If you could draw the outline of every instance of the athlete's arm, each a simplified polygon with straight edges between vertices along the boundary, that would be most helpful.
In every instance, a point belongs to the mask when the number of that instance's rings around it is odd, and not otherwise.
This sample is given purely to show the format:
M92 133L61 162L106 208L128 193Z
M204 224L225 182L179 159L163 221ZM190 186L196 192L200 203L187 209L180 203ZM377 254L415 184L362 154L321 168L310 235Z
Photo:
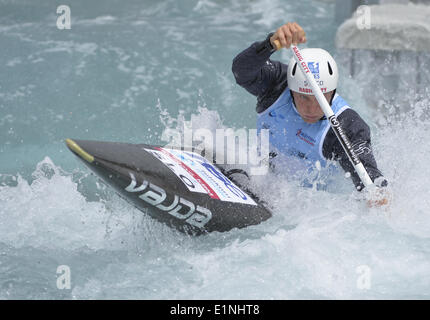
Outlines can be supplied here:
M301 43L306 42L306 37L302 28L296 23L286 23L274 32L270 33L264 41L254 43L248 48L237 55L233 60L232 71L238 84L257 97L257 113L262 112L275 101L287 86L287 65L280 62L270 60L270 55L276 51L274 41L278 40L282 47L288 47L292 42L297 43Z
M275 33L270 33L264 41L253 43L251 46L240 53L233 59L232 70L237 83L255 96L263 96L268 89L281 80L283 73L286 76L287 65L283 64L278 61L273 61L269 59L272 53L276 51L272 46L270 42L270 37Z
M371 146L370 129L363 119L359 116L357 112L351 109L347 109L338 116L341 125L353 146L354 151L360 159L373 182L379 177L378 182L379 186L385 187L387 183L377 166L377 164L373 154ZM324 141L323 148L323 156L328 159L338 160L344 171L350 173L354 184L359 191L363 189L364 185L355 170L343 148L331 128L330 129Z

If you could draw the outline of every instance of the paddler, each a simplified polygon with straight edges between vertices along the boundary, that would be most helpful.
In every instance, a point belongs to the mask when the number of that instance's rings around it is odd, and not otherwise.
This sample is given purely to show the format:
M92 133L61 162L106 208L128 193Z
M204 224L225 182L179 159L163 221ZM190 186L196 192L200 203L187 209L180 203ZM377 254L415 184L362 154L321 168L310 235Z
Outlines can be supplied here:
M283 25L267 36L265 40L254 43L235 57L233 61L232 70L237 83L258 98L256 110L258 115L257 125L259 130L268 128L270 135L271 164L276 168L276 159L286 155L301 159L312 165L318 164L324 167L328 160L336 160L344 170L351 178L357 190L362 191L364 186L345 152L330 126L318 102L307 83L304 76L293 57L287 64L270 59L271 55L278 50L276 41L284 48L289 48L291 44L306 43L306 35L302 27L293 21ZM373 182L378 186L378 195L368 201L369 206L378 206L388 204L387 180L383 176L378 167L372 151L370 128L355 110L336 92L339 76L337 64L331 55L323 49L317 48L307 48L300 51L313 75L350 141Z

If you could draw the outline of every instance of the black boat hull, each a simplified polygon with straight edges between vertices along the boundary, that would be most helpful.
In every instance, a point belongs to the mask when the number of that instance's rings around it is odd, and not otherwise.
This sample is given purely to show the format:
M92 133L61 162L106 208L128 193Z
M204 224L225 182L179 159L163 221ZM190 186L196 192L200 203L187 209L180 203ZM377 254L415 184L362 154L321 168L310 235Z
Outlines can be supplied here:
M215 231L224 232L236 228L242 228L260 223L271 217L271 213L254 197L248 195L235 184L225 177L215 165L199 160L209 172L200 171L206 175L205 179L178 158L172 150L144 144L136 144L66 139L68 148L99 177L135 206L159 221L184 232L195 235ZM193 190L200 188L199 192Z

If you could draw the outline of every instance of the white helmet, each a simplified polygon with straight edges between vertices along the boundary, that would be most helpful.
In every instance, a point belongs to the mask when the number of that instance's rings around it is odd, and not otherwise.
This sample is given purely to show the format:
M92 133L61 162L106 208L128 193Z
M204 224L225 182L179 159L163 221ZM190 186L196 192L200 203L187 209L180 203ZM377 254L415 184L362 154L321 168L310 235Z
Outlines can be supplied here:
M336 89L338 81L338 70L336 62L328 52L319 48L306 48L301 50L301 54L303 58L307 63L309 68L323 93L329 92ZM298 66L293 56L288 64L288 86L291 90L302 94L313 95L311 87L301 69Z

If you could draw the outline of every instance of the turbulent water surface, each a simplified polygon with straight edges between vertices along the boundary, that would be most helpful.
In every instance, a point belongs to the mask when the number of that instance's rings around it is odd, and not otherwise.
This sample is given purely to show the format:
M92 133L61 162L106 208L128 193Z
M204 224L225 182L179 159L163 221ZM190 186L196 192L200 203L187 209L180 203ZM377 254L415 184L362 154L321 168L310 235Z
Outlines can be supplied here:
M325 48L341 59L335 47L334 1L216 0L73 1L71 5L71 30L59 30L56 25L58 1L0 0L0 299L41 299L248 299L331 298L338 299L411 298L428 299L430 295L430 194L428 185L430 149L426 137L430 130L429 102L424 94L406 99L400 113L397 106L387 104L380 110L361 99L363 91L369 97L369 84L365 75L373 72L363 64L358 80L342 75L339 91L371 126L374 152L380 168L389 181L392 200L389 209L369 208L343 175L336 191L317 191L276 176L257 177L255 183L263 199L272 204L274 217L260 225L197 237L187 236L155 221L131 206L95 178L65 147L64 138L163 144L161 137L165 129L178 127L184 120L215 127L255 128L255 99L235 83L231 70L232 59L237 53L287 21L298 21L308 33L308 46ZM71 273L70 289L58 289L57 280L62 274L60 266L67 266ZM275 53L273 58L288 61L289 52ZM403 85L405 97L409 89L407 83Z

